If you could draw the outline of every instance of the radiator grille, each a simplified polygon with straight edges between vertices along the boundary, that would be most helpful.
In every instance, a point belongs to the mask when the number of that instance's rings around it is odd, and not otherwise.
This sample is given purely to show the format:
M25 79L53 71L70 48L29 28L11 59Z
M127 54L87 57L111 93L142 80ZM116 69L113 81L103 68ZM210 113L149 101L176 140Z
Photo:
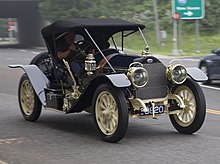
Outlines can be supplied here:
M165 74L166 70L166 67L161 63L153 63L149 64L144 64L144 68L148 71L149 75L149 80L146 86L142 88L139 88L136 92L137 98L144 99L162 98L166 96L167 94L167 82Z

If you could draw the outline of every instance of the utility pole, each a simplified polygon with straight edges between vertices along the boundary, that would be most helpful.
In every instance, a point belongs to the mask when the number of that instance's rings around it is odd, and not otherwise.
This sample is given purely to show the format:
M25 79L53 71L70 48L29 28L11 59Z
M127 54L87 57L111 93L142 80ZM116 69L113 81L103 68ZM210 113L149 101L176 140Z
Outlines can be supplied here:
M154 13L155 21L155 25L156 39L158 45L160 45L160 29L158 16L157 5L157 0L153 0Z
M178 21L178 51L179 53L183 53L182 46L182 21L180 18Z
M178 52L177 43L177 19L174 18L173 21L173 47L172 54L175 56L179 54Z
M199 46L199 19L196 19L195 22L196 36L196 52L197 54L200 53Z

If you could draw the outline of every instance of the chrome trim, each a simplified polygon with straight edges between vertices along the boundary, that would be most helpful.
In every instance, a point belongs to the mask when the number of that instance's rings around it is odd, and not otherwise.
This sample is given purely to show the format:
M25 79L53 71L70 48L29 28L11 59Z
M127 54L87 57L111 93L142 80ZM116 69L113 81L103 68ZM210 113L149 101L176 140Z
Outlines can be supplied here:
M149 47L148 42L147 44L146 38L145 38L143 33L141 29L140 28L139 26L138 29L147 47Z

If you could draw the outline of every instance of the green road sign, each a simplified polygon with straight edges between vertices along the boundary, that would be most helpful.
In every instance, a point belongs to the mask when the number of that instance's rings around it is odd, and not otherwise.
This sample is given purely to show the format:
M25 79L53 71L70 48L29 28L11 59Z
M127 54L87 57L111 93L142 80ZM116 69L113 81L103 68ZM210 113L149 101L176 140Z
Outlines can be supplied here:
M172 0L172 12L174 19L200 19L204 18L205 14L204 4L204 0Z

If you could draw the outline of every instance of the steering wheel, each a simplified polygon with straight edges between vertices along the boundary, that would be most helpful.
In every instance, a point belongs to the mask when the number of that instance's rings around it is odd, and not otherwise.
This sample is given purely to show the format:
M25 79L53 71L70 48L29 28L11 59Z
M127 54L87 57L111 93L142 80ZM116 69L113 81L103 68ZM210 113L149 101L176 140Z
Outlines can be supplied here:
M88 53L92 51L94 49L92 44L88 41L84 40L81 40L75 43L76 44L78 49L79 49L77 52L77 54L76 52L72 58L74 58L72 59L78 62L84 62L86 57Z
M90 51L94 49L92 44L91 43L91 42L85 40L81 40L75 43L79 46L79 48L85 52L85 53L89 53Z

